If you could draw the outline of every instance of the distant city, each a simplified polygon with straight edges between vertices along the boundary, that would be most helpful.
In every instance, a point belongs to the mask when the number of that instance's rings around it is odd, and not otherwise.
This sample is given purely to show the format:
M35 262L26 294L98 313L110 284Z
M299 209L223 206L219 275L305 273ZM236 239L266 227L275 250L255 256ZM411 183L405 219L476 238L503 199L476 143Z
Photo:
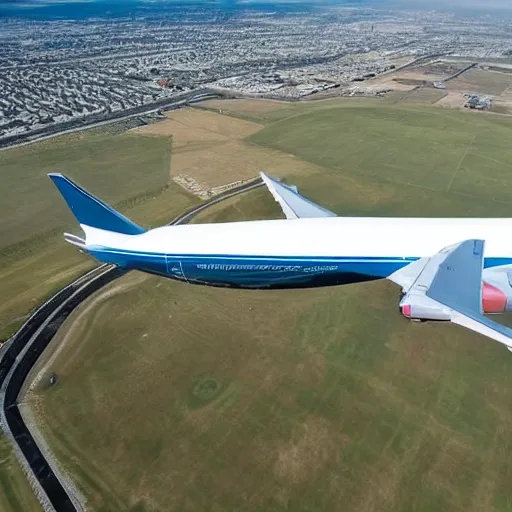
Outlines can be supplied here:
M398 68L422 57L437 56L456 56L483 59L505 58L512 53L512 21L477 16L469 18L451 13L396 10L314 3L302 7L296 3L268 4L240 7L181 2L161 9L158 4L128 12L111 9L102 13L97 5L88 15L74 17L61 6L45 18L42 8L29 16L14 9L0 9L0 139L16 139L49 126L56 127L77 119L101 121L124 112L144 112L164 106L187 93L204 90L229 91L236 94L287 99L297 99L331 89L341 89Z

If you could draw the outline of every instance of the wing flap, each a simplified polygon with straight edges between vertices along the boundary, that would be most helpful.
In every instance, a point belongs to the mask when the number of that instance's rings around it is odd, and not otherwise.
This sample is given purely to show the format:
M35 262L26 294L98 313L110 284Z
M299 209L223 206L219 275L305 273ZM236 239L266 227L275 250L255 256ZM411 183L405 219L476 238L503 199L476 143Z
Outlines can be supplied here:
M470 311L480 314L482 313L482 275L484 259L484 248L485 244L483 240L468 240L461 243L447 253L443 261L438 264L437 271L426 293L427 296L453 309Z
M310 201L298 193L297 187L283 184L276 179L268 176L263 172L260 172L260 176L274 198L280 205L287 219L307 218L328 217L336 217L336 214Z
M387 279L401 286L405 293L409 290L416 280L418 276L423 270L430 260L430 257L425 257L414 261L403 267L387 277Z

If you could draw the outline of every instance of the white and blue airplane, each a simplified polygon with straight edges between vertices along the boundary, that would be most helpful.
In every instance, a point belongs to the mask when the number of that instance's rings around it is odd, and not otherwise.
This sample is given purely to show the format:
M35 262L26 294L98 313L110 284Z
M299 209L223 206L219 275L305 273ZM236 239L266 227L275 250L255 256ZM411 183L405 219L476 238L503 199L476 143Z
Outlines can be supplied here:
M83 229L85 239L65 233L66 240L94 256L97 260L197 284L255 289L312 287L345 284L387 278L403 288L399 305L404 316L415 321L450 321L480 333L504 344L512 351L512 330L492 320L484 315L512 310L512 238L506 234L512 232L512 219L482 218L464 219L339 217L301 196L297 189L261 173L261 178L284 212L286 219L223 223L164 226L146 231L61 174L49 174Z

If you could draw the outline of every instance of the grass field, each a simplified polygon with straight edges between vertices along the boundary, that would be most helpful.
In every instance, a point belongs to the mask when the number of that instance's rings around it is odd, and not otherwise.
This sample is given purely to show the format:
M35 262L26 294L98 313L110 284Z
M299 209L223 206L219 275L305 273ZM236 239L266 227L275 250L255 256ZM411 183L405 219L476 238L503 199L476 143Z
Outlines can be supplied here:
M401 103L418 103L433 104L439 101L445 97L447 93L441 90L436 89L428 87L424 87L412 91L404 97Z
M264 125L268 125L287 118L321 110L335 108L347 105L354 105L361 104L366 106L370 103L380 104L389 102L387 97L378 99L374 98L331 98L300 102L282 102L266 100L255 100L251 99L233 100L222 100L222 115L230 116L248 120ZM219 100L207 100L196 105L195 108L209 110L213 112L219 113ZM394 101L392 93L390 97Z
M0 176L3 188L0 198L0 340L6 339L15 332L30 310L97 263L64 242L62 232L66 230L76 231L76 223L52 183L46 176L46 172L63 172L101 197L115 204L138 222L147 226L165 223L195 203L196 199L169 181L170 152L171 142L169 138L150 138L124 134L115 136L100 129L83 133L75 133L28 146L0 152ZM36 499L4 438L0 436L0 511L5 512L40 510Z
M172 136L172 150L171 177L187 175L206 190L237 181L250 179L258 175L259 171L271 167L272 172L278 176L308 174L317 170L313 164L298 160L292 155L248 143L245 138L259 131L264 125L235 116L221 115L218 112L195 108L188 108L168 113L167 119L160 123L137 129L135 133L148 136L155 135ZM268 102L271 106L266 106L267 102L249 101L250 108L255 112L258 104L268 111L270 107L283 108L282 104L277 102ZM249 108L244 100L243 110ZM318 108L325 102L318 102ZM293 110L293 115L297 115L297 110ZM308 109L313 107L307 103Z
M508 449L512 438L512 379L510 355L502 346L449 324L410 324L396 311L400 292L392 283L382 282L326 289L262 292L195 287L133 272L80 306L51 344L57 350L37 389L26 398L41 421L42 429L63 467L74 476L91 510L106 511L332 511L506 511L512 509L511 466ZM284 173L305 195L338 213L350 215L475 216L510 216L512 156L508 147L512 126L506 118L415 106L356 102L333 102L330 109L309 105L267 125L247 140L252 148L294 158L303 171ZM206 212L195 223L277 217L280 212L269 194L260 189ZM59 375L59 385L47 388L45 381L52 371Z
M7 441L0 432L0 509L4 512L40 512L42 509L29 486L25 476L20 467Z
M484 94L495 95L495 96L503 94L512 84L512 78L509 73L495 72L491 72L475 69L471 69L457 78L447 83L447 90L464 90L467 92L478 92Z
M100 132L74 134L26 147L0 152L0 175L7 191L0 199L0 245L0 340L9 338L35 306L96 264L92 258L85 257L63 240L63 230L76 230L76 223L46 175L49 171L61 171L76 179L95 193L119 206L121 210L143 225L159 225L167 222L199 201L169 181L170 140L166 138L147 138L134 135L106 136ZM0 511L9 512L41 510L5 439L0 436Z
M150 226L167 222L180 212L198 201L170 181L171 138L167 137L143 137L133 134L114 135L97 130L89 132L79 132L23 147L0 151L0 177L6 192L0 196L0 316L0 339L6 338L14 332L30 310L48 296L94 265L94 261L80 254L63 240L62 232L77 230L76 222L55 187L45 175L49 172L63 172L143 225Z
M73 220L65 205L56 194L55 188L45 174L52 172L61 172L77 180L85 187L94 188L98 195L115 204L151 191L159 191L169 182L170 140L165 138L151 138L128 135L112 136L86 136L81 139L57 138L43 143L0 152L0 164L2 183L8 193L0 195L0 249L23 241L29 238L71 224Z
M508 204L512 195L512 153L509 142L512 131L511 121L507 118L474 115L474 113L448 110L372 106L367 108L342 108L318 111L305 117L296 116L271 125L251 137L253 143L290 153L302 159L330 169L344 177L359 177L400 186L398 193L403 191L416 196L415 188L430 193L440 193L441 199L446 192L479 200L465 202L467 206L466 216L478 212L485 217L492 213L481 205L492 200Z

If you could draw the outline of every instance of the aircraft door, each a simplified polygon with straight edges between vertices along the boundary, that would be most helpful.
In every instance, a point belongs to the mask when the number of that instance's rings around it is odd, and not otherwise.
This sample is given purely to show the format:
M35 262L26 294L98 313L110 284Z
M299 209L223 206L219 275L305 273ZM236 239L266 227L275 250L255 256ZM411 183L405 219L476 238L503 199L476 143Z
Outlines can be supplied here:
M170 257L166 255L166 270L169 275L178 279L183 280L187 280L183 270L182 263L174 257Z

